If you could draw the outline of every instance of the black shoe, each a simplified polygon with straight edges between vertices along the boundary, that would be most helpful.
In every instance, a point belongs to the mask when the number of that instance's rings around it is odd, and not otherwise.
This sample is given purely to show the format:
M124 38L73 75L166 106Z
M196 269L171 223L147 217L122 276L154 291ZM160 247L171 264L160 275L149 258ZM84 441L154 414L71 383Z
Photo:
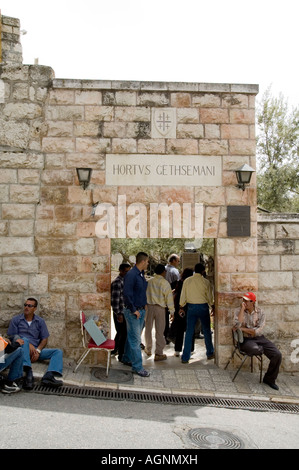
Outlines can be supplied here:
M279 390L279 389L278 385L274 382L271 382L264 378L263 381L263 383L267 384L270 387L275 390Z
M22 388L25 390L32 390L34 386L34 380L33 376L32 369L31 369L27 371L26 374L25 378L23 380L23 384Z
M57 388L62 386L63 385L63 381L59 380L56 379L52 373L47 372L44 376L41 381L41 384L45 386Z
M174 337L168 336L166 339L167 344L171 343L175 344L176 338Z
M124 364L126 366L130 366L131 368L132 364L131 362L119 361L123 363L121 364Z

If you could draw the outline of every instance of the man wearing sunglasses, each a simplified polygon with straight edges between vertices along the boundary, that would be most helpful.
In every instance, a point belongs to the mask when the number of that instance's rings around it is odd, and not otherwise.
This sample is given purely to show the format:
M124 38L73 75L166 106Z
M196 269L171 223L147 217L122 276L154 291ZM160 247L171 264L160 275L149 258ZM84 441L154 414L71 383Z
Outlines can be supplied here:
M275 382L278 375L282 357L281 353L274 344L261 334L265 324L265 316L261 309L256 306L256 295L252 292L248 292L242 296L242 300L241 307L235 311L234 324L233 330L238 333L238 339L240 343L241 350L248 354L250 356L256 354L264 354L270 361L268 368L262 381L276 391L280 389Z
M23 384L24 389L29 390L33 390L33 380L32 363L41 360L50 360L47 372L42 378L42 384L51 387L59 387L63 385L63 381L55 379L55 375L62 376L63 362L63 355L61 349L52 349L46 348L49 335L48 329L44 319L35 314L38 304L37 300L33 298L28 298L24 304L24 313L16 316L11 320L7 333L8 336L18 335L25 342L22 346L24 354L24 360L23 365L26 375Z

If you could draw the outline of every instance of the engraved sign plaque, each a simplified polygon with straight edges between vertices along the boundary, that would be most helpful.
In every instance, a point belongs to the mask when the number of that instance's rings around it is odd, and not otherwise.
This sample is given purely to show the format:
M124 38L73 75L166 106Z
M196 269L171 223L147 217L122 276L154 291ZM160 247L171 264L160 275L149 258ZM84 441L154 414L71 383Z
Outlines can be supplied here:
M232 237L250 237L250 206L227 206L227 236Z
M217 156L187 155L120 154L106 154L106 185L125 186L213 186L222 186L222 166L221 157Z

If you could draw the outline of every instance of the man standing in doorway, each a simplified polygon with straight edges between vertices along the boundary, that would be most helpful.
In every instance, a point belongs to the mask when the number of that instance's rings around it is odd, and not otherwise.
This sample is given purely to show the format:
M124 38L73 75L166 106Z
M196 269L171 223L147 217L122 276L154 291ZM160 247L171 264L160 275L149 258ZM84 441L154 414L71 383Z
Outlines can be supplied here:
M129 264L123 262L119 267L119 274L116 278L111 284L111 306L112 306L114 322L116 331L115 342L115 353L119 352L118 353L118 360L122 362L122 357L124 352L124 348L127 336L127 332L126 323L124 316L124 308L123 293L124 279L126 275L131 268Z
M154 360L156 361L167 360L167 355L162 353L166 343L164 336L165 322L165 310L167 309L173 318L174 312L174 303L172 291L169 283L165 278L166 271L164 265L158 264L155 269L155 276L148 281L147 294L147 310L145 322L145 353L149 356L151 355L152 341L152 332L153 324L155 321L156 348Z
M127 328L127 337L122 362L132 366L132 371L143 377L147 377L151 374L143 368L142 361L142 355L140 346L141 342L141 335L145 319L145 308L147 301L146 296L147 282L145 278L145 271L148 266L149 258L147 254L143 252L139 252L136 257L136 264L126 275L124 281L124 288L123 292L125 305L124 312Z
M178 267L180 263L180 257L176 254L171 254L168 259L168 263L166 266L166 279L170 284L172 289L175 289L176 285L180 278L180 274L178 268Z
M193 276L185 279L180 298L180 305L182 314L184 314L183 306L188 305L187 314L187 323L183 354L182 355L182 363L188 363L191 355L192 339L197 321L200 318L205 341L207 359L214 359L214 348L212 342L212 338L210 324L210 319L209 304L214 312L214 302L212 288L210 282L204 277L205 269L204 265L200 263L195 265Z
M178 268L180 263L180 259L179 255L175 254L171 254L168 259L168 263L166 266L166 274L165 278L170 284L172 290L175 289L180 278L180 274ZM165 325L164 334L166 341L167 345L171 341L175 342L175 338L176 332L173 328L171 329L169 325L169 312L166 308L165 319Z

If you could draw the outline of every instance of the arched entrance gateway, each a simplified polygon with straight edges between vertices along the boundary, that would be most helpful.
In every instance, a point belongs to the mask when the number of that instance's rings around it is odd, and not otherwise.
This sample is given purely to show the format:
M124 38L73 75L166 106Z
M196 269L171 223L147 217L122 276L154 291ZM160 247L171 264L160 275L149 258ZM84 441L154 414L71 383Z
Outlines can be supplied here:
M38 65L23 65L21 54L15 54L9 49L14 39L20 50L19 35L15 33L9 43L2 40L3 60L0 78L0 102L4 133L0 130L2 186L1 254L3 258L1 287L5 327L12 315L18 312L27 293L37 297L51 333L51 344L60 345L68 357L78 358L80 354L79 311L83 308L87 315L99 315L110 331L111 241L124 238L137 239L214 239L215 294L215 331L216 365L223 367L231 353L231 316L243 290L257 291L257 228L255 175L244 189L237 186L236 171L245 164L255 169L255 97L258 92L258 85L200 83L136 82L93 80L71 80L55 79L52 68ZM77 171L80 167L92 169L90 182L85 189L79 185ZM19 20L2 17L3 21L18 31Z

